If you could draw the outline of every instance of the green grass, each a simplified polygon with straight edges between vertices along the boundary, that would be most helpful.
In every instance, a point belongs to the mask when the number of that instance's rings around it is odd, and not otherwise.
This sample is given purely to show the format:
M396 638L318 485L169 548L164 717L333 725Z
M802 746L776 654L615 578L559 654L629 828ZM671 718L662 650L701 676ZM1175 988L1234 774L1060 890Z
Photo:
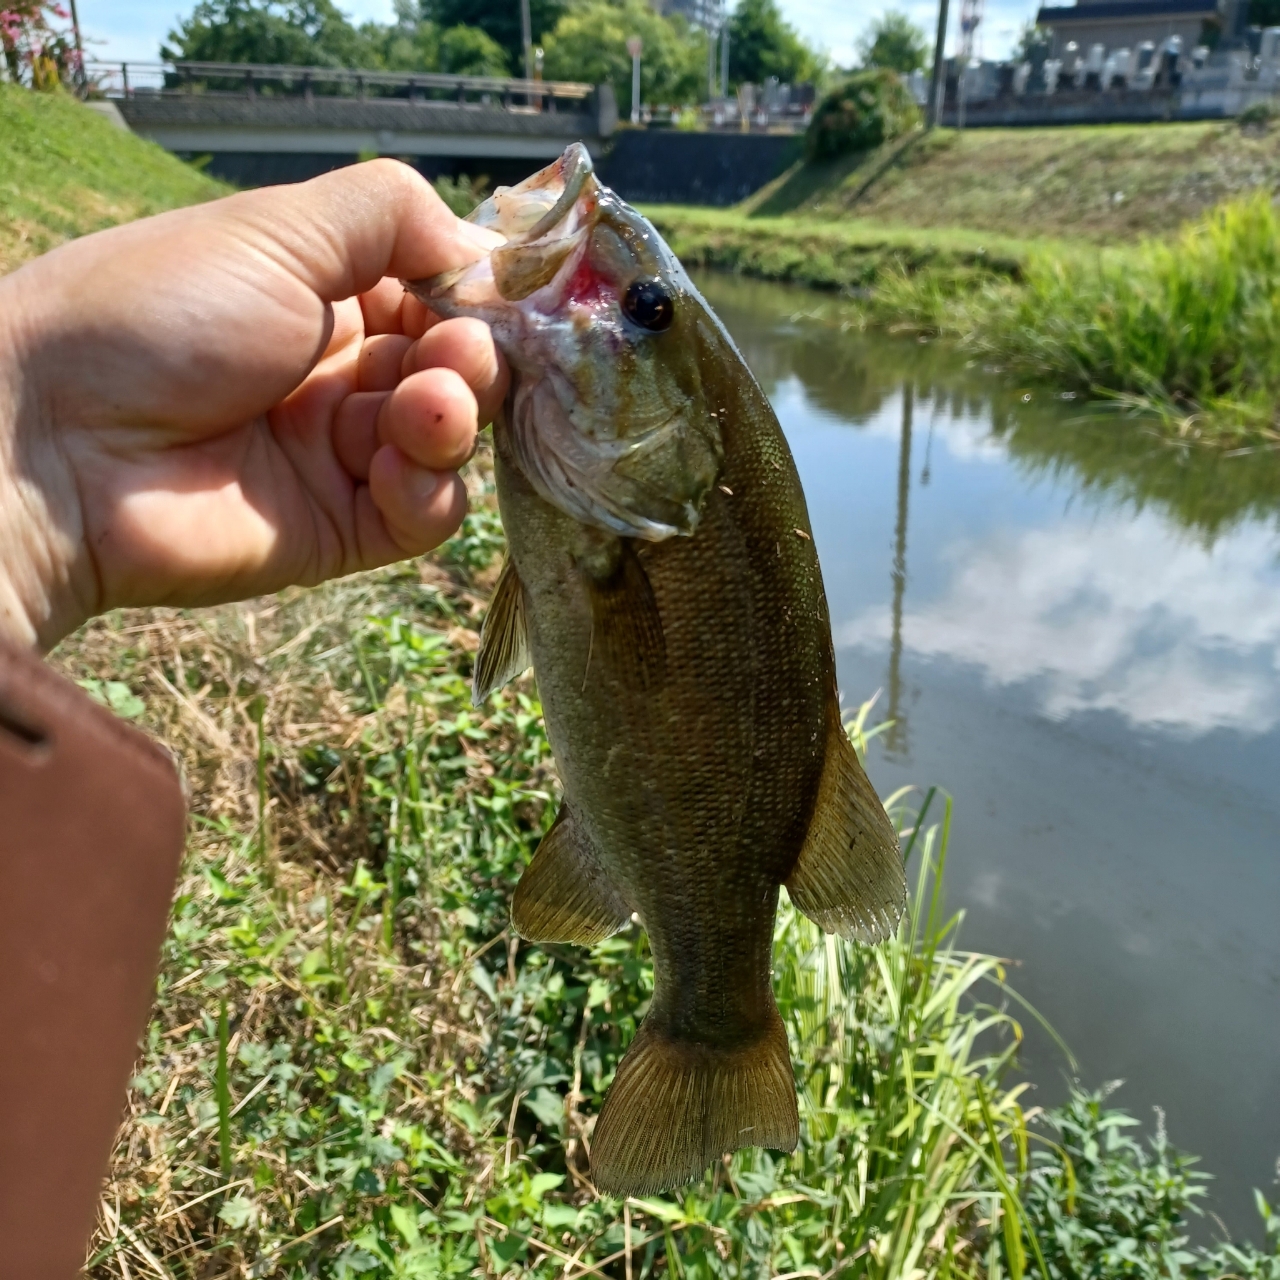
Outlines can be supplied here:
M1266 193L1225 204L1169 241L1147 241L1135 249L1082 261L1035 257L1029 263L1023 287L978 304L974 324L977 345L1030 372L1152 408L1181 435L1232 444L1255 439L1280 440L1280 221Z
M116 126L63 92L38 93L0 82L0 274L67 239L148 214L212 198L231 190L152 144Z
M713 267L820 288L854 291L872 290L893 276L926 274L965 287L989 278L1018 277L1035 243L963 228L934 231L904 226L885 226L861 218L837 222L795 215L782 218L755 216L741 210L717 210L675 206L649 206L644 211L686 265Z
M750 212L832 220L868 219L880 224L944 230L964 228L1016 238L1080 239L1103 244L1129 243L1145 235L1169 233L1225 200L1253 190L1272 190L1280 181L1280 131L1275 124L1245 131L1232 122L1218 123L1082 126L1051 128L940 130L891 142L873 152L819 165L797 166L746 203Z

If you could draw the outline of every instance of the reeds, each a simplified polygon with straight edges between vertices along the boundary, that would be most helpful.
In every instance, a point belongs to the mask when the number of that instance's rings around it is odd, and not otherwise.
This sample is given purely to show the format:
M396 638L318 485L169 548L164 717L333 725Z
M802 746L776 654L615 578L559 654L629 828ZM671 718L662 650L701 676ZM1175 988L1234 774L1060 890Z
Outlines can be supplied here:
M1158 414L1184 437L1231 443L1248 438L1277 439L1280 366L1280 219L1266 192L1223 204L1169 240L1149 240L1132 249L1100 252L1092 259L1033 256L1027 266L1024 288L991 294L972 311L980 346L1031 371Z

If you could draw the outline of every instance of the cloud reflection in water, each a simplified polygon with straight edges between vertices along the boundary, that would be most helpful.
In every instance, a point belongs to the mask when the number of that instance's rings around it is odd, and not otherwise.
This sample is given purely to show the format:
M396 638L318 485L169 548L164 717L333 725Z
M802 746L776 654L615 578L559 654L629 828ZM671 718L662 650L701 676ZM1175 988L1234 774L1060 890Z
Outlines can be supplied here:
M1116 711L1134 725L1199 734L1219 727L1260 734L1280 723L1280 575L1274 530L1250 524L1221 537L1210 551L1192 541L1153 511L1065 519L1048 528L1000 529L975 540L954 540L938 554L948 582L935 599L908 599L903 621L903 645L910 654L976 665L993 685L1035 682L1044 714L1057 718L1092 710ZM836 625L836 645L880 649L891 642L890 608L878 605ZM968 453L974 441L964 431L960 448Z

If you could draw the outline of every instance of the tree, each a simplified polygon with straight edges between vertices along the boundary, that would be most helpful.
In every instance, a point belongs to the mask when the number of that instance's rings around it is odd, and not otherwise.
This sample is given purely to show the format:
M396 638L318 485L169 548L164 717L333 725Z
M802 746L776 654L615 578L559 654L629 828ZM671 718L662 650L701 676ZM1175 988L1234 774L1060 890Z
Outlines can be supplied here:
M440 71L461 75L506 76L510 74L506 50L482 29L473 26L457 25L441 33L438 40L437 66Z
M479 28L502 48L511 67L518 67L523 75L523 50L519 0L422 0L422 16L442 31L461 25ZM567 0L529 0L533 44L545 43L545 39L568 9Z
M824 69L824 59L807 45L793 28L783 20L776 0L740 0L729 22L730 80L735 85L743 82L762 83L772 76L783 82L795 83L818 79Z
M863 68L885 68L905 75L928 65L931 52L930 42L925 32L913 23L906 14L895 10L888 10L875 20L859 40L857 45Z
M71 29L54 27L50 19L69 20L68 10L54 0L9 0L0 10L0 51L3 55L3 65L11 82L27 84L32 88L50 90L79 74L83 67Z
M180 22L161 51L164 59L350 67L379 65L374 29L357 30L331 0L199 0L190 17Z
M545 75L550 79L570 79L612 83L623 118L631 111L631 60L626 48L627 37L639 34L644 45L641 60L641 100L649 104L663 103L671 105L700 101L705 88L707 52L704 33L689 26L681 16L662 17L644 0L589 0L565 14L545 40Z

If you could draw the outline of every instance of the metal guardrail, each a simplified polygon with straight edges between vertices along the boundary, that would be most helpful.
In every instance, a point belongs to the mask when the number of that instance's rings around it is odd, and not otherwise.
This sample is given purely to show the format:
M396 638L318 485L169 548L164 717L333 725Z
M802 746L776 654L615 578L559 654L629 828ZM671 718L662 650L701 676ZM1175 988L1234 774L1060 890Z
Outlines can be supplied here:
M585 108L595 86L586 83L430 73L262 64L179 61L158 63L88 63L85 74L92 90L109 98L132 98L144 95L178 96L204 94L253 98L259 93L295 95L308 100L319 93L325 96L453 102L459 105L474 103L507 109L556 111L558 101L575 110Z

